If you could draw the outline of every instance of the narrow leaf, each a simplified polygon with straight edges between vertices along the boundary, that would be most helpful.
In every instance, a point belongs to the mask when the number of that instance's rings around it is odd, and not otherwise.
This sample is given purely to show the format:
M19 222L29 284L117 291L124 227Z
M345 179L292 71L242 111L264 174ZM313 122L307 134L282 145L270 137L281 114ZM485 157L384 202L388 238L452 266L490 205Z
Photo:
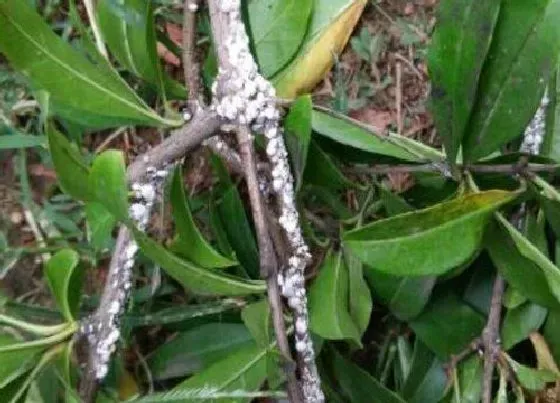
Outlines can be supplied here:
M395 393L387 388L380 382L355 364L344 358L333 348L332 351L333 362L332 360L334 374L343 391L349 396L350 402L355 403L367 402L376 403L404 403L405 401Z
M298 98L292 105L284 123L285 131L285 139L293 169L296 185L296 191L301 188L303 176L306 164L309 145L311 138L311 125L312 103L311 97L307 95Z
M50 26L25 2L17 0L0 0L0 24L3 28L0 44L0 49L6 56L13 66L27 76L35 87L48 91L55 112L68 119L99 128L130 124L141 124L155 126L177 125L181 122L168 121L161 118L140 99L113 70L102 64L95 65L78 53L67 43L53 33Z
M361 339L360 333L349 312L349 279L348 270L343 259L342 253L330 251L325 258L316 278L309 291L310 326L313 332L324 338L333 340L350 339L361 345L360 339Z
M60 310L67 321L74 321L78 310L80 301L83 271L78 268L79 258L78 253L70 249L63 249L55 254L48 262L45 269L45 273L50 289L54 296Z
M464 156L467 161L475 161L497 150L501 146L522 134L538 106L549 79L556 66L560 49L560 0L537 0L530 2L523 0L509 0L502 3L499 18L485 65L481 75L477 101L473 111L464 141Z
M538 330L541 327L545 320L547 315L547 309L532 303L528 303L516 308L508 310L502 325L501 332L501 342L504 350L508 350L513 347L518 343L528 338L531 332Z
M498 17L501 0L480 1L460 0L444 0L439 3L436 29L432 39L428 59L428 66L432 82L432 104L435 124L444 141L448 162L454 164L474 102L480 73L491 41L493 29Z
M47 142L45 136L39 136L20 133L14 133L16 134L2 135L0 133L0 150L15 149L25 148L40 147L45 147Z
M436 161L443 159L443 156L436 150L415 141L393 133L383 136L377 133L372 129L365 126L359 122L332 111L327 112L314 110L312 117L312 126L314 131L321 135L337 142L365 152L392 157L411 162Z
M125 162L122 152L113 150L109 150L96 157L93 163L89 177L89 185L94 193L97 201L103 203L106 209L116 216L117 219L125 221L128 217L128 197Z
M174 221L179 238L174 244L173 249L189 260L198 265L205 268L217 268L233 266L236 262L224 257L215 250L204 238L198 229L193 219L185 192L182 176L179 167L173 175L170 194Z
M199 267L180 258L174 255L155 241L151 239L142 232L134 230L135 238L144 254L158 265L162 267L166 272L183 286L194 292L202 294L221 295L240 295L255 294L264 292L266 288L264 281L247 280Z

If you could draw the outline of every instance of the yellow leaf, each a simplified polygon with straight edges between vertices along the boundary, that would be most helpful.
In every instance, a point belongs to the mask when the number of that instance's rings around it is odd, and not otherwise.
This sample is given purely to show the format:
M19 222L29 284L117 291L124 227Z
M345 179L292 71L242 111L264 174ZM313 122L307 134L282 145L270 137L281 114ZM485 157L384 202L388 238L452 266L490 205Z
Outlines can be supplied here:
M139 396L140 391L135 379L130 373L123 368L119 374L118 381L118 394L120 400L127 400Z
M350 2L338 12L331 21L318 32L311 32L311 36L294 61L273 80L279 97L290 99L295 97L314 88L317 83L321 81L333 65L335 55L339 55L344 48L353 30L361 15L367 0L355 0Z

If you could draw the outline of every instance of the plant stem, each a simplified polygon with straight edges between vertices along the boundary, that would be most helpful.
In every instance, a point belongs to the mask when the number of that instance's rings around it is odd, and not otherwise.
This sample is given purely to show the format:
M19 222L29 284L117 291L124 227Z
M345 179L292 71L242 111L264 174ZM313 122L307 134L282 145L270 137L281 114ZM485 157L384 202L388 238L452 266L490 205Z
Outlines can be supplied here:
M32 347L53 345L63 341L70 337L78 330L78 326L76 322L72 322L66 326L64 330L56 334L41 339L9 345L3 346L0 347L0 352L15 351L25 349Z

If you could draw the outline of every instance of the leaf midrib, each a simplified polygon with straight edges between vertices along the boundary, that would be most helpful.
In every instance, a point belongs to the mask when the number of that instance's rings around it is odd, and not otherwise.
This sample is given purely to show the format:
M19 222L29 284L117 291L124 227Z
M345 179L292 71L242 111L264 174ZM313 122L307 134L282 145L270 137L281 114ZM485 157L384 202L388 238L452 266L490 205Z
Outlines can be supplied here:
M93 87L120 102L139 112L145 116L155 120L162 121L158 115L152 113L148 110L144 108L140 108L138 105L118 96L118 95L93 81L88 78L88 77L81 74L79 72L56 57L49 52L41 44L37 42L8 14L2 11L2 13L18 32L22 35L42 53L48 58L76 77Z

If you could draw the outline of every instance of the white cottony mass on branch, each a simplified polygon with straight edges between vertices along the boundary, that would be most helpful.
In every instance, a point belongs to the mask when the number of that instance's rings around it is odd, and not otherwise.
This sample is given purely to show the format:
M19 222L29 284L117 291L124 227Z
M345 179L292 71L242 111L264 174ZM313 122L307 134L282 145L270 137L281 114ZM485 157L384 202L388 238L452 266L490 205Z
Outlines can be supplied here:
M240 0L221 0L219 9L227 15L228 29L225 41L226 65L220 67L218 76L213 86L213 107L227 123L250 126L252 130L264 133L268 141L266 153L272 165L273 188L276 195L280 214L278 221L283 229L290 244L291 255L287 265L279 275L278 281L283 295L294 312L295 334L295 345L301 365L302 388L305 402L323 402L324 398L315 361L315 355L310 335L304 274L304 270L311 257L303 236L295 203L294 184L288 161L288 157L280 124L280 111L276 108L275 90L269 81L259 74L257 65L249 49L249 41L244 24L240 17Z
M86 337L89 344L90 361L97 380L102 380L107 374L111 355L116 349L117 343L120 337L119 320L125 308L129 291L132 285L132 269L134 265L138 246L132 237L129 236L125 238L125 244L118 247L124 252L117 257L116 268L107 280L106 287L109 291L104 291L100 306L105 307L82 323L80 333ZM140 230L144 231L149 221L150 215L164 180L168 173L168 169L157 170L152 167L148 168L145 182L132 184L132 189L135 201L129 206L129 215Z
M533 118L527 127L526 127L520 151L535 155L539 154L540 148L544 140L546 124L546 112L548 104L549 104L548 91L546 91L537 110Z

